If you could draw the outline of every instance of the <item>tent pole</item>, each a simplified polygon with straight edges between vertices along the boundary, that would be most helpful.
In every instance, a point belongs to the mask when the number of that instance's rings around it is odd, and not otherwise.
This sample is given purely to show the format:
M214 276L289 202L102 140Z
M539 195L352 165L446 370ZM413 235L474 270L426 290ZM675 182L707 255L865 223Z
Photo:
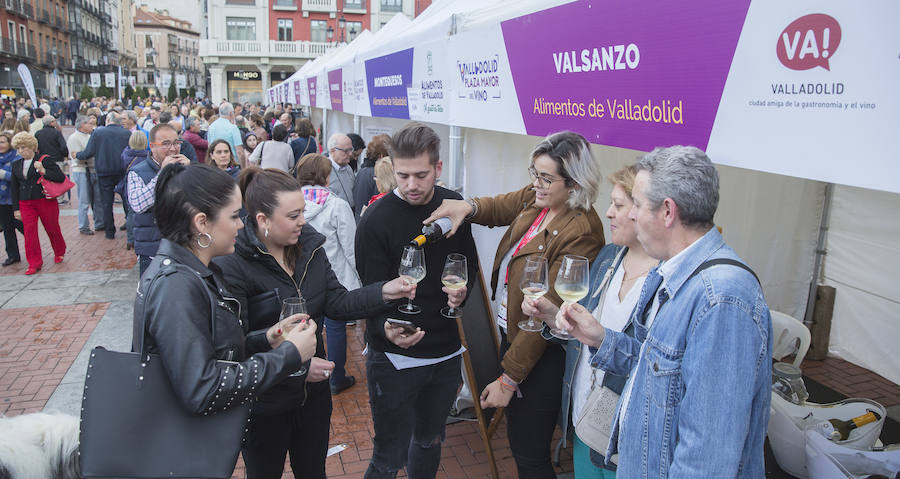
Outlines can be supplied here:
M829 228L830 212L832 202L834 183L826 183L825 188L824 201L817 242L815 253L815 257L806 310L803 323L808 327L812 327L813 322L814 305L815 307L818 284L820 280L823 260L827 252L825 245L827 234Z
M360 118L358 115L354 114L353 119L353 132L361 136L361 123Z
M462 168L462 139L460 127L451 125L449 128L449 169L450 173L449 178L449 182L450 188L457 192L461 192L463 187L460 172Z
M325 145L323 148L327 153L328 149L327 143L328 141L328 128L327 117L328 119L327 109L323 107L322 134L322 140Z

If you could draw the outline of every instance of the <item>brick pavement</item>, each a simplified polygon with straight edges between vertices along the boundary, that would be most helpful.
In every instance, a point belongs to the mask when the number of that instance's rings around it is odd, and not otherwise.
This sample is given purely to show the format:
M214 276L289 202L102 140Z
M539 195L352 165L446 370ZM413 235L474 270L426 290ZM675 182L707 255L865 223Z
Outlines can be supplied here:
M109 305L109 303L92 303L73 305L2 310L0 317L0 414L11 416L40 411L56 389Z
M68 205L61 205L60 226L66 242L67 249L64 261L59 264L54 264L53 253L49 240L42 226L38 226L44 266L39 274L67 272L95 271L132 268L137 262L133 251L125 251L126 235L124 231L118 231L114 240L106 240L102 231L92 236L78 234L76 191L73 187L73 202ZM18 234L21 262L4 268L0 268L0 276L23 275L27 268L27 261L25 260L24 239L22 235ZM120 213L114 215L117 226L124 224L124 214ZM121 211L121 207L117 205L118 210Z
M900 405L900 386L881 376L866 369L838 358L826 358L825 360L817 361L806 359L802 362L801 367L803 373L818 382L836 391L849 397L866 398L873 400L887 407Z

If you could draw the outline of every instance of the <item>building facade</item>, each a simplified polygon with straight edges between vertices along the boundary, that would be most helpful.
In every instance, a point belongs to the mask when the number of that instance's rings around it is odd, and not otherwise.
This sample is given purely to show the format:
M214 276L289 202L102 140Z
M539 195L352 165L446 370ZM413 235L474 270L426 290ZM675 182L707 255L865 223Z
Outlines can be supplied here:
M118 40L117 44L118 54L118 62L122 72L123 85L129 77L134 76L137 65L137 56L134 27L135 4L133 0L117 0L117 13L115 18L119 19L118 26Z
M95 88L99 86L91 80L91 73L100 73L100 82L115 92L115 83L107 84L105 73L116 73L118 66L118 47L114 41L113 24L119 21L112 16L115 10L108 5L112 0L70 0L69 22L70 26L72 64L75 72L75 83L79 90L84 84Z
M180 96L182 91L193 87L197 90L203 90L205 81L204 66L198 55L200 36L199 32L193 30L190 22L170 16L168 11L152 12L144 5L136 10L134 18L134 26L136 49L136 84L147 88L151 94L166 95L171 83L175 84Z
M27 65L31 74L37 95L45 97L64 97L72 94L73 88L68 17L68 2L64 0L1 0L0 20L2 24L2 40L0 40L0 86L18 96L27 96L24 86L17 71L19 63Z

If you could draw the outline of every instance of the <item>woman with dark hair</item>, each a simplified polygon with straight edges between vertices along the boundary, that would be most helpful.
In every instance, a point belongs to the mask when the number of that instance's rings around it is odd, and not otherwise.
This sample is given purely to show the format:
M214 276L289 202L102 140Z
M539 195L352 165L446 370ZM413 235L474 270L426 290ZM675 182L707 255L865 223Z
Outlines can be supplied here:
M510 447L521 479L556 477L550 459L550 445L561 407L562 379L565 367L565 350L555 345L551 345L540 336L540 328L520 327L519 323L524 319L521 308L524 295L519 286L525 271L526 257L543 256L549 266L548 282L554 281L566 254L593 258L604 244L601 220L593 207L603 179L598 165L585 138L573 132L559 132L546 137L532 150L528 167L531 183L519 190L493 197L481 197L468 200L445 200L425 222L448 216L454 221L453 232L465 220L487 226L509 226L496 250L491 283L495 300L493 311L497 312L496 320L501 330L502 375L483 389L480 399L482 407L506 407ZM557 304L562 301L551 285L545 297Z
M307 224L303 213L306 205L299 182L279 170L250 167L241 175L240 186L244 194L248 225L237 237L234 254L216 260L241 307L242 321L252 329L266 327L277 322L281 300L298 296L304 299L308 313L318 327L324 315L339 320L353 320L391 308L387 301L414 296L415 288L397 278L388 282L380 282L349 292L339 282L325 252L325 237ZM286 378L270 391L260 395L254 409L242 453L249 478L281 478L285 456L289 452L292 469L303 477L324 478L332 406L328 380L334 366L326 357L321 340L321 328L317 328L318 348L304 375Z
M272 130L272 140L261 142L249 157L249 164L257 165L264 169L273 168L288 172L293 169L296 163L291 146L284 142L287 137L287 129L284 125L278 124Z
M258 114L252 114L250 117L250 125L251 123L250 131L254 133L257 137L259 142L268 140L268 134L266 129L264 126L264 122L263 117Z
M347 202L331 192L328 187L332 166L331 161L322 154L307 154L298 161L296 176L302 188L306 206L304 213L310 225L326 237L325 252L338 279L345 288L352 290L362 287L356 267L355 246L356 225L353 212ZM335 366L330 379L332 394L336 394L355 385L355 377L346 375L346 323L325 317L324 321L326 334L328 358Z
M315 139L316 132L312 124L308 118L301 118L296 121L295 130L297 137L289 143L293 153L295 162L307 154L319 152Z
M141 350L140 338L145 337L149 351L159 355L174 392L185 409L192 414L211 414L245 404L299 370L316 351L316 325L304 315L294 315L268 328L250 332L239 316L241 306L229 291L219 269L211 259L233 253L235 239L243 224L238 215L241 205L241 193L231 176L211 166L202 164L189 165L169 164L157 175L154 215L162 237L158 251L140 280L135 301L133 326L134 350ZM232 432L238 437L245 432L239 429Z
M0 228L3 232L7 257L1 264L5 267L17 263L21 260L15 231L24 232L22 221L15 218L10 189L12 177L12 163L17 157L17 153L12 147L12 136L5 132L0 132Z
M36 138L28 132L20 132L13 137L12 145L17 151L18 155L11 165L12 178L10 188L13 208L20 211L24 232L26 258L29 263L25 275L33 275L43 267L43 261L37 224L39 219L44 227L54 252L54 263L62 263L66 249L66 243L60 229L59 220L59 208L57 199L47 199L42 184L38 181L41 177L52 182L61 183L65 181L65 175L55 161L43 161L47 155L35 158L38 145Z
M211 143L207 151L207 157L205 163L221 170L227 173L237 182L240 172L240 168L235 160L232 150L228 142L224 139L218 139Z

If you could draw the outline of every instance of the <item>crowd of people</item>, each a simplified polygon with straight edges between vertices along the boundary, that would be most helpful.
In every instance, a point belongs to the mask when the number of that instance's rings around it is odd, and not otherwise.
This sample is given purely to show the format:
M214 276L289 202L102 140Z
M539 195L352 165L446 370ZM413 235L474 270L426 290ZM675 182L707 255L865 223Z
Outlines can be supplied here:
M501 375L477 394L482 408L505 408L510 447L520 478L555 478L550 452L556 424L574 444L575 477L763 477L763 444L769 407L771 327L766 303L756 276L724 241L713 222L718 203L718 173L704 152L692 147L657 148L633 164L604 175L585 137L562 131L542 139L522 164L532 181L516 191L466 199L441 185L440 137L426 125L412 122L394 133L365 140L354 133L318 138L312 122L289 111L223 103L213 107L199 103L125 105L102 100L79 104L68 141L62 139L57 119L43 107L6 110L0 141L0 213L9 264L19 261L15 230L24 231L28 275L41 269L36 220L41 219L58 261L65 255L57 200L44 197L39 179L61 183L68 173L77 185L79 233L103 231L108 239L124 228L138 259L141 276L135 307L135 339L144 323L151 351L161 355L176 394L194 414L210 413L255 400L242 451L249 478L280 478L286 456L301 477L324 477L333 397L357 382L346 371L346 324L366 320L366 379L375 434L367 478L393 478L404 467L411 478L434 478L439 467L446 419L461 385L462 348L456 323L440 309L462 305L479 270L471 224L508 227L496 248L489 281L494 318L500 337ZM397 276L405 248L424 226L446 216L452 225L444 238L423 245L425 277ZM591 262L583 298L565 301L551 284L574 258ZM467 285L452 289L443 286L440 272L451 253L467 258ZM611 238L604 238L603 221L595 207L604 181L613 185L605 215ZM281 318L282 300L302 297L307 313ZM539 294L522 286L541 263L548 279ZM116 192L121 198L127 221L117 228L112 212ZM416 315L397 306L415 300ZM210 294L219 306L209 312ZM538 318L537 329L524 320Z

